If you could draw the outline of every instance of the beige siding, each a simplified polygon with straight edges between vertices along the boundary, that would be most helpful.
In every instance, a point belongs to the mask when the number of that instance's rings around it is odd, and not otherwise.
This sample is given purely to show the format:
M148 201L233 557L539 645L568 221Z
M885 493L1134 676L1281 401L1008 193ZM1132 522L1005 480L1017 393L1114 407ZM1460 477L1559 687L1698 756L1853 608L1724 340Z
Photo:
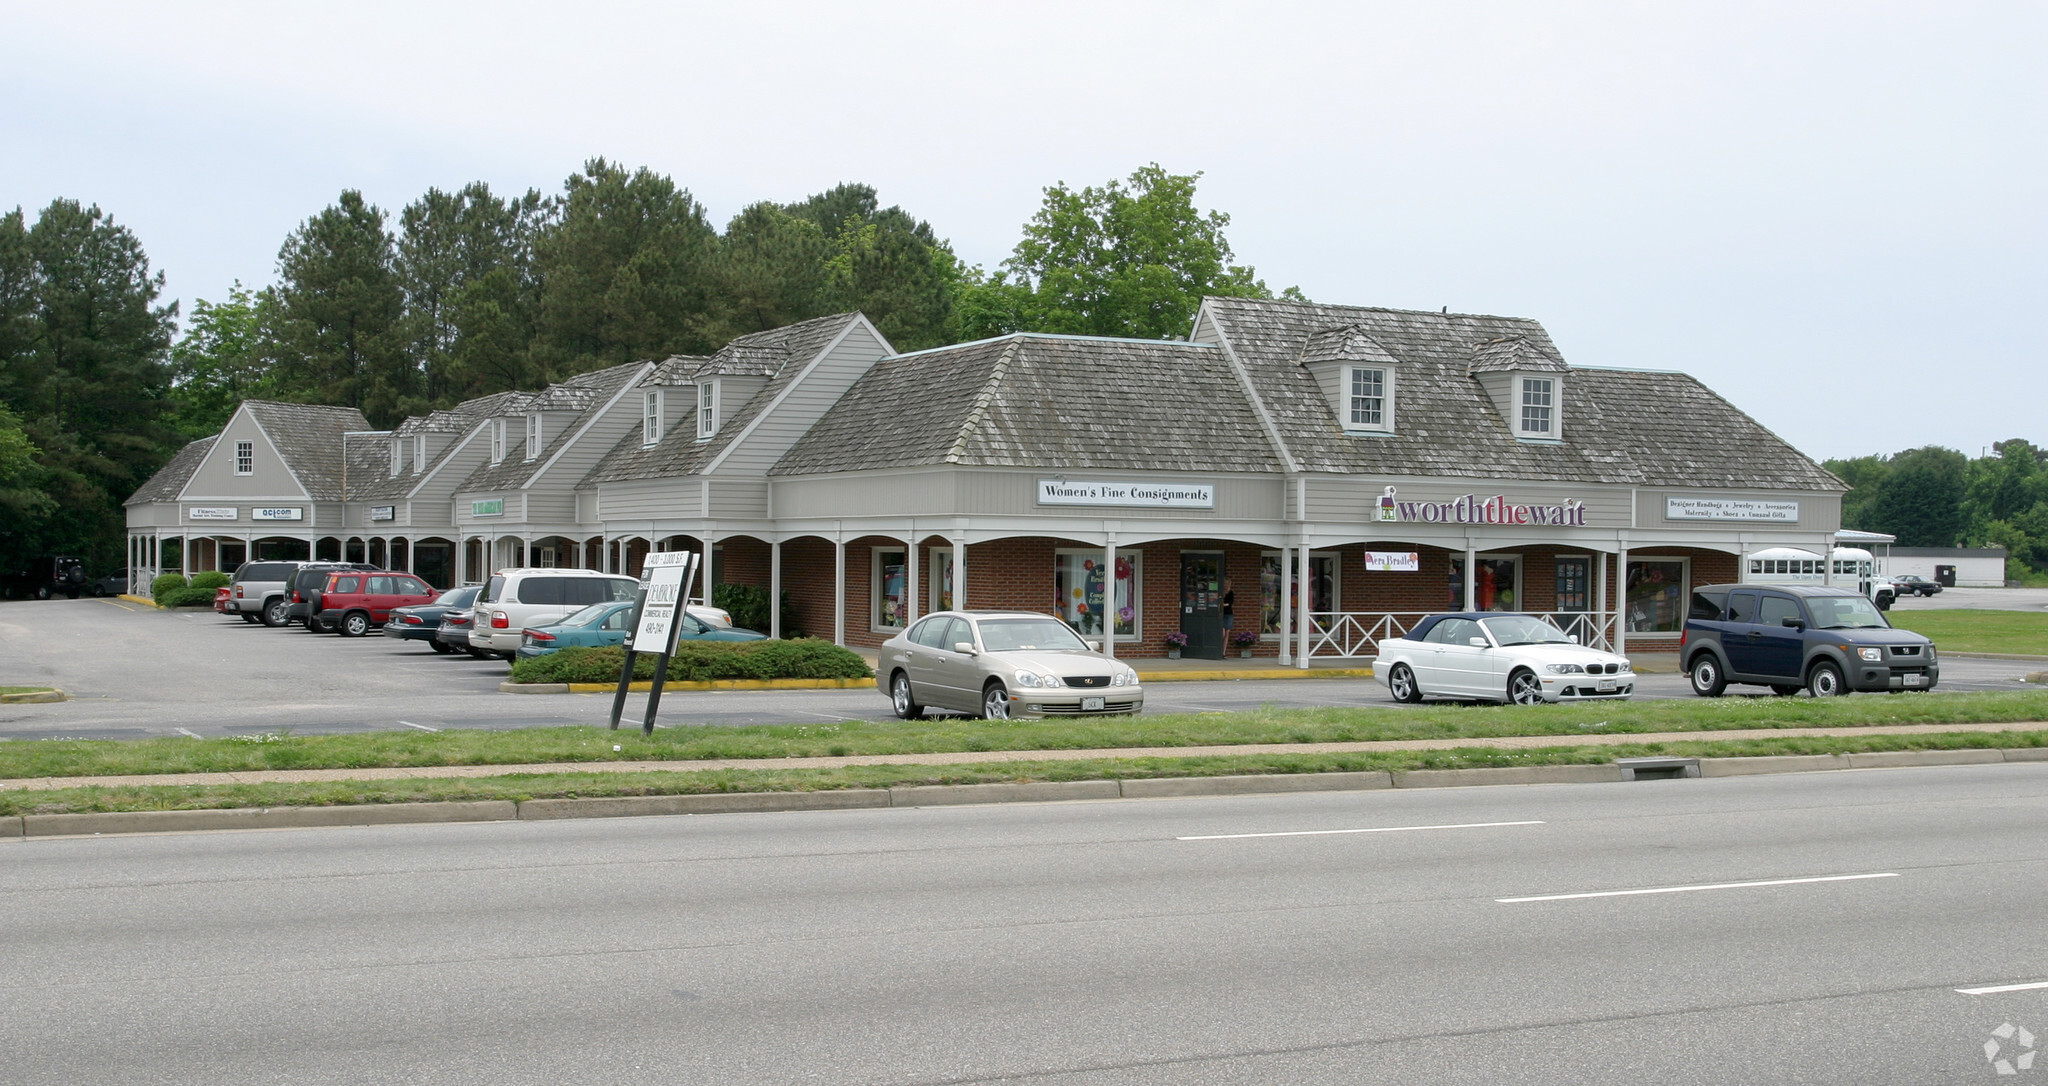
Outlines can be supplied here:
M247 503L269 505L303 504L308 496L304 487L287 468L262 428L245 412L238 412L229 422L183 490L186 500L203 504ZM235 474L235 447L240 441L251 441L254 447L253 474L241 477Z
M1121 481L1205 483L1215 487L1215 509L1042 505L1037 502L1037 481L1054 472L936 469L929 471L867 476L841 475L777 479L775 487L776 514L787 517L936 516L945 515L1063 517L1130 520L1165 519L1192 520L1279 519L1284 507L1284 479L1209 475L1129 474L1114 472L1068 472L1069 477Z
M782 400L727 454L718 471L764 475L872 365L886 355L887 348L864 322L854 324L845 337L788 387ZM810 358L792 364L810 365Z
M710 479L710 516L715 519L757 519L767 516L768 483L764 478L754 477L729 478L720 476Z
M700 516L700 482L695 478L683 479L646 479L602 484L598 491L598 516L603 522L685 518Z

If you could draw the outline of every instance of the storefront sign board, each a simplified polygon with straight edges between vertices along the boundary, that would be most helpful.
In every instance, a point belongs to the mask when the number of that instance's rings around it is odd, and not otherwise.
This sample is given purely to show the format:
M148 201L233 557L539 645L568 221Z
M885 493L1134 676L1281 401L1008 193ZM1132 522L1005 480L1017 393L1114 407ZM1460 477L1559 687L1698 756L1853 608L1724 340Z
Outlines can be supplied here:
M1038 503L1044 505L1072 505L1210 509L1215 507L1215 489L1213 484L1166 483L1158 482L1116 482L1040 479L1038 483Z
M1392 523L1439 523L1452 524L1586 526L1586 511L1584 501L1570 499L1555 503L1514 503L1505 495L1482 496L1469 493L1448 501L1432 502L1399 500L1395 487L1389 485L1378 500L1375 515L1378 521Z
M257 508L251 510L251 519L263 521L298 521L303 519L303 509L296 507L288 508Z
M475 517L489 517L502 516L504 512L504 499L473 500L471 515Z
M1369 572L1415 572L1419 570L1419 552L1392 552L1367 550L1365 554L1365 569Z
M187 518L193 520L236 520L240 517L238 507L192 507L187 510Z
M373 522L386 522L395 520L395 506L372 507L370 519Z
M1676 520L1751 521L1797 523L1800 515L1800 503L1796 501L1774 501L1684 498L1671 497L1667 499L1666 519Z

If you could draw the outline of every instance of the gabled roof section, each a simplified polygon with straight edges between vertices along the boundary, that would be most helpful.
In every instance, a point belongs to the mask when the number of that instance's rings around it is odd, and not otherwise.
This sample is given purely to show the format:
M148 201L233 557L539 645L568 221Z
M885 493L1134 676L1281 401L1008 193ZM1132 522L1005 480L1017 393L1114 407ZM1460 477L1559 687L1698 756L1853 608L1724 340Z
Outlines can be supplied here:
M1327 363L1378 365L1397 365L1397 360L1356 325L1322 330L1311 335L1303 349L1300 361L1305 366Z
M577 410L580 414L543 432L544 445L535 459L525 459L524 432L515 433L508 427L504 460L494 465L486 461L456 488L461 492L516 489L528 485L567 443L575 439L593 415L647 370L648 362L633 362L579 374L538 393L520 394L524 401L507 402L485 418L492 418L541 410Z
M124 506L176 501L214 444L216 438L211 436L187 443L128 499L124 502Z
M1001 338L891 357L873 366L770 472L778 476L935 465L1097 470L1276 472L1281 469L1279 458L1255 421L1253 409L1222 350L1199 344L1021 333Z
M1515 335L1474 345L1471 351L1471 360L1467 373L1537 371L1565 372L1569 367L1553 348L1547 352L1539 348L1525 336Z
M1305 471L1381 475L1413 475L1646 485L1842 490L1840 481L1688 375L1569 369L1540 323L1526 318L1365 308L1282 301L1209 297L1202 306L1263 403L1286 449ZM1401 364L1395 433L1355 436L1345 434L1330 402L1301 360L1314 340L1325 345L1333 329L1355 328ZM1559 442L1517 442L1472 368L1483 360L1486 364L1569 372Z
M767 378L760 389L742 403L721 403L718 433L708 440L698 442L694 426L673 425L652 448L642 445L639 431L628 432L584 479L584 485L692 475L711 465L804 370L806 366L861 318L858 313L841 313L736 338L708 359L671 358L640 382L642 389L693 383L708 376L747 376Z
M287 467L313 500L343 501L343 433L373 430L365 416L356 408L246 400L242 407L263 429Z

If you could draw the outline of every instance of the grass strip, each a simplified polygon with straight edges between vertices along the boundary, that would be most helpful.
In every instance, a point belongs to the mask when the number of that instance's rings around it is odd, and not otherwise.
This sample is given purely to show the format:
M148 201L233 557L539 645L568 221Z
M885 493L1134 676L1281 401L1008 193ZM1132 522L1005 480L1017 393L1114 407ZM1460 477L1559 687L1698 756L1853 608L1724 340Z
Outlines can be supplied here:
M54 688L39 686L14 686L0 685L0 695L22 694L29 693L45 693L50 691Z
M1375 704L1210 714L1165 714L1072 720L990 721L949 718L731 727L689 726L686 707L678 705L673 725L644 739L637 730L567 727L497 731L387 732L310 736L282 733L214 739L0 741L0 778L308 769L756 758L1368 741L1947 723L2024 723L2048 720L2048 690L1939 695L1867 695L1830 699L1752 697L1534 706L1431 705L1408 709ZM1359 698L1378 697L1376 685L1361 683Z
M1887 614L1892 625L1920 633L1935 641L1941 651L2020 655L2048 655L2048 612L2004 611L1964 609L1916 610L1894 609Z
M1735 741L1697 741L1524 749L1467 748L1454 750L1240 755L999 763L946 766L889 765L807 770L707 770L674 772L521 774L490 778L175 786L150 785L89 787L41 792L0 792L0 817L29 814L363 805L418 802L814 791L904 786L1226 776L1556 765L1607 764L1618 758L1648 756L1715 757L2048 747L2048 730L1989 733L1770 738Z

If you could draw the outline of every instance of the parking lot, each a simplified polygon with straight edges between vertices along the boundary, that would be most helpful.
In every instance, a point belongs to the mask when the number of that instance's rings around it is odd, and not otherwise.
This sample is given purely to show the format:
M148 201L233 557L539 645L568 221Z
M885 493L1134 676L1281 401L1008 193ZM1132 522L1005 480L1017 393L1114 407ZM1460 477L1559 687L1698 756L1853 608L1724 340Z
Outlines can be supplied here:
M165 612L122 599L0 602L0 685L46 685L61 688L73 699L59 704L0 704L0 738L17 739L238 735L285 731L300 733L602 725L609 719L610 695L525 695L500 692L509 664L434 653L423 644L374 636L351 639L254 625L206 611ZM669 692L663 696L660 721L664 726L811 723L886 718L890 707L878 690ZM1147 713L1222 712L1271 707L1391 704L1383 687L1369 678L1156 682L1147 686ZM1943 662L1942 692L2028 688L2022 677L2043 664L1949 656ZM1644 674L1638 698L1691 697L1683 676L1669 671ZM1907 609L1960 603L1967 589L1902 604ZM2039 599L1976 589L2021 606L2048 606L2048 591ZM643 697L629 698L628 721L638 721ZM1595 704L1574 711L1600 712Z

